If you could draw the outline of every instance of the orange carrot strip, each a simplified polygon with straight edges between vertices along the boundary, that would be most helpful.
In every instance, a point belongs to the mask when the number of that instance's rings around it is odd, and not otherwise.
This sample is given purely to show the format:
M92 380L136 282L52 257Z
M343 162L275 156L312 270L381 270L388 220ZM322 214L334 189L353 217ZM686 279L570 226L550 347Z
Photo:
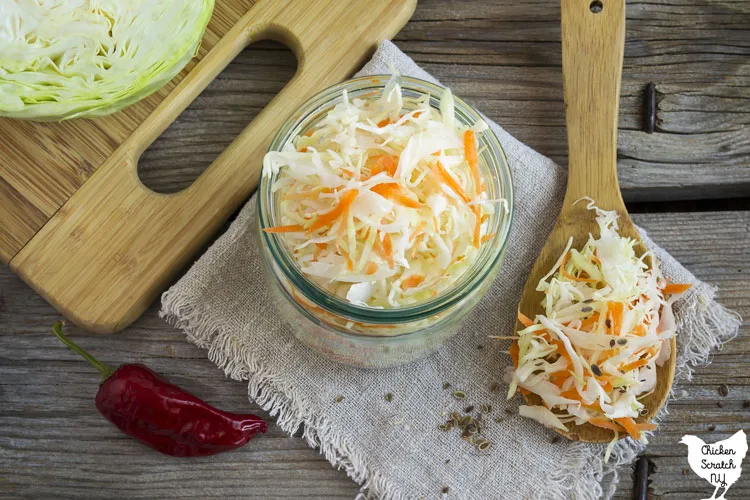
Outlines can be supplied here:
M389 233L386 233L382 242L384 252L386 256L389 267L392 268L394 267L393 256L393 252L391 239Z
M437 161L435 165L432 169L434 175L451 189L466 203L470 202L470 199L463 189L447 170L445 168L440 161Z
M472 205L471 208L475 216L475 221L473 237L473 243L476 248L479 248L481 243L481 237L480 239L481 229L480 208L476 205Z
M620 333L620 329L622 324L624 308L622 302L608 302L608 309L612 315L612 332L616 335Z
M365 269L365 274L367 275L371 275L376 273L378 269L378 265L371 261L369 261L366 266Z
M402 281L401 286L402 290L405 290L419 286L424 280L424 276L416 274L411 275Z
M421 204L416 200L407 195L407 191L403 187L396 183L384 183L373 186L371 190L376 193L399 204L407 207L416 209L421 208Z
M264 232L269 233L280 233L297 232L301 232L305 230L304 226L297 224L293 225L279 226L264 228Z
M621 368L621 372L626 373L640 367L644 366L648 363L648 359L640 359L638 360L630 363L626 365Z
M629 417L615 418L614 421L622 426L628 433L632 438L636 440L640 440L641 430L656 430L656 424L638 424L631 418ZM653 429L651 428L653 425Z
M482 244L485 243L489 241L494 237L496 233L493 233L489 234L482 236L481 241L480 241Z
M622 427L611 421L605 418L601 417L593 417L588 420L588 424L589 423L597 427L611 430L619 432L622 431Z
M559 387L571 376L567 370L561 370L563 371L554 372L550 374L549 381L553 384Z
M682 293L688 290L693 285L689 284L668 283L662 291L664 295L669 295L673 294Z
M307 230L311 232L334 222L348 209L358 195L358 190L354 189L343 194L337 206L328 212L317 217L316 221Z
M584 331L590 332L593 328L594 325L598 322L600 317L599 313L594 313L593 315L587 318L582 320L580 329Z
M315 130L311 129L309 130L303 134L305 137L309 137L313 135L314 131Z
M413 114L413 118L418 118L421 114L422 112L420 111L418 111Z
M521 314L520 309L517 313L518 320L527 328L533 325L535 323L532 320L522 313Z
M377 123L377 127L381 128L386 126L392 123L390 119L391 118L386 118Z
M476 146L475 135L472 130L466 130L464 134L464 144L466 160L469 165L474 183L475 188L475 192L479 193L481 189L481 178L478 163Z
M565 391L561 392L560 396L567 399L570 399L578 401L581 399L579 394L575 388Z
M509 349L509 351L514 367L517 368L519 363L519 357L520 349L518 343L519 342L514 341L511 345Z

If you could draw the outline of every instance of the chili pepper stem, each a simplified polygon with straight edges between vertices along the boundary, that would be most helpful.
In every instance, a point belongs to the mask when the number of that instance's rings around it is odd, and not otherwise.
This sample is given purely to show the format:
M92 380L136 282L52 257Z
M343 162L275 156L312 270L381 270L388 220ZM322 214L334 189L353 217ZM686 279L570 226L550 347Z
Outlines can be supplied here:
M98 360L71 340L64 334L61 321L57 321L53 326L53 331L57 338L70 349L80 355L99 371L106 380L114 371Z

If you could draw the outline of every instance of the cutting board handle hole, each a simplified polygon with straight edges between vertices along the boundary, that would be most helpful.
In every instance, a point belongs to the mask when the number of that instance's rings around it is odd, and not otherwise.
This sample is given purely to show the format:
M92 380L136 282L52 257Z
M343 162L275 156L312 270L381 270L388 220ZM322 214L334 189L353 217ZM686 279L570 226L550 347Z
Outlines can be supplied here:
M260 41L249 46L234 59L221 73L142 154L138 162L138 176L146 187L158 193L170 194L184 190L196 180L230 144L234 139L265 107L296 73L297 59L291 50L283 44L273 41ZM252 67L255 73L265 75L262 79L247 80L241 77L250 73Z
M591 12L596 14L602 12L602 11L604 7L602 1L598 0L595 0L590 3L590 8Z

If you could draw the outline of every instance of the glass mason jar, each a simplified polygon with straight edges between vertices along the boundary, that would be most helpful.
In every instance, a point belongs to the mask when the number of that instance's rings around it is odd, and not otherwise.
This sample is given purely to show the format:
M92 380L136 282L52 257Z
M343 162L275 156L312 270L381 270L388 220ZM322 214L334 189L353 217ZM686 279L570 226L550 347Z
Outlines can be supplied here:
M262 229L280 225L279 193L272 193L271 187L276 177L262 176L258 191L258 232L269 291L278 310L302 343L335 361L358 367L381 368L407 363L426 356L435 351L457 332L464 319L486 292L497 273L503 257L512 218L513 197L510 171L503 151L495 134L488 128L477 135L479 164L490 200L503 199L507 201L507 210L499 206L489 218L487 234L495 234L482 247L474 262L447 291L418 304L389 309L377 309L357 306L321 288L302 273L282 235L265 233ZM345 88L350 99L379 99L390 75L378 75L352 79L324 90L309 100L282 126L269 147L269 151L280 151L295 138L310 129L337 104L342 101L342 93ZM428 93L430 106L439 110L439 101L444 89L426 81L402 76L403 106L405 110L415 109L417 99ZM456 121L470 126L482 118L475 110L454 96Z

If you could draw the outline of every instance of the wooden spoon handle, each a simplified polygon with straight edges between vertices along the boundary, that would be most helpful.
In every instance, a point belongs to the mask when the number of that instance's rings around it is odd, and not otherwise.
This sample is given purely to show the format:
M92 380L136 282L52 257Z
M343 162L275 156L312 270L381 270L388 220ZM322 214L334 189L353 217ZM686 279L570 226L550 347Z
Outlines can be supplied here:
M563 212L584 195L594 199L601 209L625 211L618 184L616 160L617 154L617 125L624 46L625 24L625 0L561 0L562 51L564 94L569 152L569 179Z

